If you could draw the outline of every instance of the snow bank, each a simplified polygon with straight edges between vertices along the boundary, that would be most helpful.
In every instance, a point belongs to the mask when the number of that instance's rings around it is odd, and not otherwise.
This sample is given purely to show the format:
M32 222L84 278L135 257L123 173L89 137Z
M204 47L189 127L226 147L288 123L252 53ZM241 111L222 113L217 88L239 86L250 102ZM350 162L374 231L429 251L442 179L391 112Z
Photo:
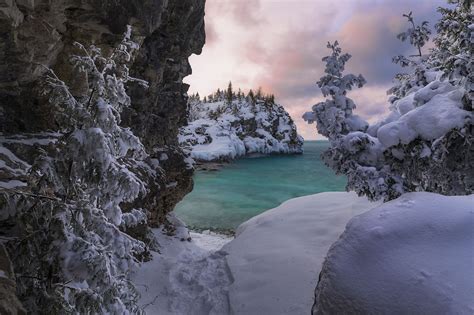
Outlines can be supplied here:
M355 193L334 192L319 194L293 199L244 223L238 228L236 238L222 248L228 253L227 261L234 280L229 290L229 298L233 314L257 315L266 314L308 314L313 304L313 294L322 262L330 245L336 241L350 218L377 205L355 195Z
M153 230L160 247L160 253L152 251L153 261L142 263L132 280L141 294L140 305L147 314L172 315L219 315L230 314L227 289L231 280L225 260L225 253L217 250L232 238L212 233L189 233L182 222L172 216L171 220L177 228L175 235L171 236L167 235L163 228Z
M274 153L281 154L302 153L303 140L297 133L295 124L289 115L282 106L271 101L256 100L255 102L249 100L236 98L230 104L223 100L207 103L194 99L189 104L190 117L187 126L181 128L178 140L181 145L189 150L192 158L201 161L208 161L231 160L252 153L270 154Z
M474 314L474 195L445 197L437 194L420 192L407 194L352 219L341 237L331 248L325 261L316 293L315 314L357 313L365 314Z

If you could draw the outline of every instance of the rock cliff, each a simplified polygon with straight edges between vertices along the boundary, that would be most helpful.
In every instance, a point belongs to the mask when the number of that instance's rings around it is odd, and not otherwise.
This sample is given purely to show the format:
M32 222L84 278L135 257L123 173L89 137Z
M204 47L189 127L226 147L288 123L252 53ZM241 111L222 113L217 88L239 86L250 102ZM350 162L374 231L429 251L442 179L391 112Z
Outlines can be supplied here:
M223 92L219 91L202 101L195 94L189 99L189 110L188 125L181 128L179 138L180 143L185 149L190 151L190 155L196 162L206 162L227 161L250 154L298 154L302 153L303 138L297 132L296 125L290 116L280 104L276 103L273 95L263 95L260 90L255 96L252 91L246 96L240 91L236 94L231 91Z
M133 213L134 209L145 209L148 214L148 225L158 225L164 222L166 215L182 197L192 189L192 170L185 162L186 155L179 146L177 137L180 127L186 123L188 85L183 83L183 78L192 72L187 58L193 53L199 54L205 41L204 22L204 0L0 0L0 231L0 235L18 237L18 230L15 224L14 205L20 195L26 196L41 185L31 186L31 167L39 158L59 152L67 127L54 117L58 108L52 106L50 95L46 95L44 85L50 68L68 86L72 96L83 103L85 94L89 100L98 98L90 88L90 79L86 71L78 72L70 58L77 50L74 43L78 42L87 47L94 44L105 55L110 55L123 39L127 26L131 26L133 38L141 47L130 57L130 75L148 81L147 90L134 83L127 84L126 91L130 98L130 106L124 108L119 117L120 127L129 128L136 135L144 146L147 157L139 167L128 166L137 177L146 182L147 189L136 199L124 202L120 206L123 211ZM144 232L148 229L139 222L130 230L122 229L139 239L144 240ZM68 196L51 190L45 200L67 200ZM145 170L152 170L153 176L144 175ZM15 259L12 255L13 265L16 273ZM29 292L23 292L23 296L28 296Z
M63 0L48 1L43 0L0 0L0 130L4 135L20 133L35 133L47 131L56 131L60 128L50 118L51 109L41 94L39 82L48 67L52 68L60 78L78 90L83 89L81 78L75 77L68 59L74 41L87 45L93 44L108 52L120 41L127 24L131 24L135 36L143 41L131 68L132 75L147 80L151 87L145 91L133 86L127 88L133 104L122 116L122 124L129 127L142 140L149 154L157 158L168 157L161 165L164 171L159 187L143 200L157 222L192 188L191 171L186 170L182 152L177 143L178 129L185 123L188 86L181 80L192 72L187 58L194 53L200 53L205 40L204 25L204 0L167 1L163 0L134 1L124 0L85 1Z

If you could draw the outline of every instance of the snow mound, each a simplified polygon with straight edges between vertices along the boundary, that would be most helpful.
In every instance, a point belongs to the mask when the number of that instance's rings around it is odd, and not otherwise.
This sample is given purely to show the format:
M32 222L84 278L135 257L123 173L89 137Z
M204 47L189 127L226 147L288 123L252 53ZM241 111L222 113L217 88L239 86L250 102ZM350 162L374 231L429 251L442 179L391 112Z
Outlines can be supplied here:
M229 289L229 296L232 314L258 315L265 314L308 314L313 303L313 292L316 285L320 268L327 251L332 243L337 240L350 218L377 205L364 198L357 197L355 193L331 192L302 197L290 200L278 207L255 217L244 223L238 228L236 238L222 248L228 253L227 262L234 279Z
M466 196L444 196L431 193L419 192L406 194L394 200L354 218L350 221L341 237L331 248L324 263L316 293L316 300L313 311L316 314L336 314L340 313L375 314L474 314L474 195Z
M251 153L274 154L283 154L302 153L303 138L297 134L296 126L291 118L281 105L267 99L258 99L234 98L231 103L219 96L212 102L203 102L198 99L192 98L189 103L189 114L188 125L180 129L179 140L180 144L189 150L192 158L199 161L228 161Z

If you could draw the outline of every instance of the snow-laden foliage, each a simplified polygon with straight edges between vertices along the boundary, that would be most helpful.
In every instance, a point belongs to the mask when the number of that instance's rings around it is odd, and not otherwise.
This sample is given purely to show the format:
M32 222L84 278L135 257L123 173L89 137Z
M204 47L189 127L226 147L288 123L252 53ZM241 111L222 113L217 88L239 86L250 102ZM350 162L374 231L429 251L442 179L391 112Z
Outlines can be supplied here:
M348 91L352 90L353 86L361 88L366 82L362 75L343 74L346 62L352 57L348 54L342 54L342 50L339 46L337 40L334 44L328 43L327 47L332 50L332 54L323 58L326 63L325 74L317 83L325 97L330 97L329 99L314 106L312 112L305 113L303 117L306 121L312 122L316 121L319 133L327 137L332 140L336 140L340 134L345 134L355 131L366 131L368 124L359 117L352 113L356 106L352 99L346 96Z
M129 274L138 260L148 253L145 244L124 233L119 229L147 219L144 210L134 209L126 214L122 214L122 205L133 201L147 191L145 183L139 176L139 172L154 172L144 164L147 155L139 139L128 129L120 126L120 111L131 104L124 85L131 81L146 87L146 82L130 77L127 65L139 46L131 40L131 29L129 26L120 45L106 58L98 47L87 48L76 42L77 53L70 58L78 77L84 78L87 87L82 94L73 96L71 87L57 77L52 70L47 69L44 84L44 95L55 109L51 118L55 120L61 132L52 149L43 151L35 160L29 171L27 190L19 191L6 190L3 206L14 207L19 238L11 244L15 267L18 274L18 292L28 310L56 314L72 313L89 314L105 313L112 314L140 313L137 291L129 280Z
M469 110L474 110L474 60L472 55L474 39L474 8L471 0L448 0L449 3L456 4L455 8L439 8L438 11L443 15L435 26L439 35L434 39L436 46L432 54L432 61L435 66L443 70L443 78L450 81L453 85L459 85L463 87L465 92L463 99L465 109Z
M347 189L356 191L359 195L366 195L371 199L391 200L405 192L416 191L429 191L452 195L474 193L473 139L473 78L472 47L474 40L472 18L472 7L462 0L451 0L457 7L450 9L439 8L442 18L436 26L438 33L434 41L435 47L427 54L422 54L422 46L428 39L427 23L416 26L411 13L406 16L410 23L410 29L398 37L402 39L409 39L421 55L408 56L397 56L393 60L409 71L396 75L396 85L390 90L390 112L387 117L370 126L353 112L356 104L345 95L355 86L361 87L365 82L362 77L344 73L344 66L351 56L342 52L337 43L328 45L332 54L322 60L326 62L326 73L318 83L324 96L329 97L326 101L317 104L303 117L309 122L317 122L318 132L329 139L331 146L323 155L324 161L338 173L348 175Z
M270 154L275 153L301 153L303 140L297 133L296 127L292 119L282 106L276 103L273 95L265 95L259 90L255 94L251 89L246 96L240 91L234 94L231 83L226 92L218 91L201 101L198 95L190 96L189 107L188 126L181 128L179 138L181 145L188 148L193 159L204 161L229 160L252 153Z
M404 17L406 17L411 25L406 31L399 34L396 36L402 41L409 40L410 44L414 46L418 49L418 56L422 56L421 48L426 44L429 39L431 32L428 27L428 22L424 21L419 25L415 25L414 19L411 11L407 14L403 14Z

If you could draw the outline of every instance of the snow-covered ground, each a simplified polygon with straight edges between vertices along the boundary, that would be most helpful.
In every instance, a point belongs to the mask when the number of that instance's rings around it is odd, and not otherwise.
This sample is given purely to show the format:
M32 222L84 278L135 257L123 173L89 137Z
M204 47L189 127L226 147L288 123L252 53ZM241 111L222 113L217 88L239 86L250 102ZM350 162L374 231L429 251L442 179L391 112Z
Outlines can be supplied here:
M297 134L296 126L291 118L281 105L267 99L258 99L252 100L243 97L233 99L232 103L220 98L212 102L203 102L193 98L189 103L189 111L188 126L181 128L179 138L180 144L189 150L192 158L199 161L212 161L231 160L252 153L275 154L302 153L303 139Z
M327 255L318 289L318 300L321 305L320 314L361 313L396 314L474 314L474 195L449 197L428 193L410 193L380 206L352 193L334 192L296 198L251 219L239 227L235 239L211 233L191 233L175 218L178 228L175 236L165 236L160 229L154 231L161 246L161 253L153 253L154 260L143 264L133 279L142 295L141 304L148 314L198 315L211 314L215 315L238 314L252 315L309 314L314 302L314 292L323 263Z
M321 264L330 245L336 241L350 218L377 205L350 193L323 193L291 200L248 221L239 227L237 237L230 242L231 238L210 233L201 234L189 232L179 222L175 221L179 227L175 236L165 236L160 229L154 230L161 247L161 253L153 253L153 260L143 264L135 276L134 281L142 295L141 302L148 314L200 315L205 314L246 314L250 315L279 314L308 314L313 302L313 294ZM192 239L190 243L186 240L190 235Z
M233 314L257 315L262 314L309 314L314 301L314 290L316 286L320 269L327 251L343 231L346 224L351 218L378 205L369 201L365 198L357 197L355 193L332 192L312 195L290 200L277 207L247 221L238 228L236 238L231 242L224 246L223 250L229 253L227 261L234 280L228 292Z
M171 221L177 228L174 236L168 236L161 228L153 230L160 247L160 253L153 251L153 260L142 264L140 268L132 279L141 295L140 305L148 314L167 315L203 315L208 314L219 315L230 314L227 291L232 279L225 261L225 253L218 250L227 242L231 241L230 237L210 233L202 234L189 232L181 221L171 216Z

